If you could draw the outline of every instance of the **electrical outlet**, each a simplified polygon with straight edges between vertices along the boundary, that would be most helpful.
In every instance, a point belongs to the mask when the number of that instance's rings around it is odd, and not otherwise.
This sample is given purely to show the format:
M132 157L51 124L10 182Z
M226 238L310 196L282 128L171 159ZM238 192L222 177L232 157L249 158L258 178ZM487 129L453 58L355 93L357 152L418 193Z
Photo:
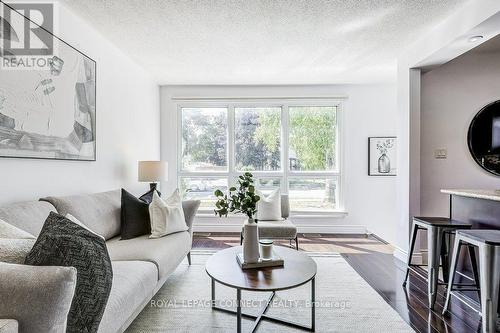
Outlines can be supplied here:
M443 148L439 149L435 149L434 154L435 159L446 159L447 157L447 149Z

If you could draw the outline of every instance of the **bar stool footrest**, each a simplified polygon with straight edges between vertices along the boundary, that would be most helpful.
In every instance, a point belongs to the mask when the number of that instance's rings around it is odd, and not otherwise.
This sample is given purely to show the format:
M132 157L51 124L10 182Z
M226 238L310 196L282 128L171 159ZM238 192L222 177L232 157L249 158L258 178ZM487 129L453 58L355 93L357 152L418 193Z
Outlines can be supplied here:
M428 272L425 270L418 270L412 267L412 265L409 265L409 269L421 278L426 281L428 281L428 277L423 274ZM438 285L447 285L447 282L444 281L440 279L439 281L438 279ZM415 266L418 267L427 267L427 265L422 265L420 266Z
M479 288L475 286L470 286L474 288L467 288L466 286L462 287L458 287L458 289L455 285L451 290L452 292L455 291L461 291L459 292L466 291L480 291L480 288Z

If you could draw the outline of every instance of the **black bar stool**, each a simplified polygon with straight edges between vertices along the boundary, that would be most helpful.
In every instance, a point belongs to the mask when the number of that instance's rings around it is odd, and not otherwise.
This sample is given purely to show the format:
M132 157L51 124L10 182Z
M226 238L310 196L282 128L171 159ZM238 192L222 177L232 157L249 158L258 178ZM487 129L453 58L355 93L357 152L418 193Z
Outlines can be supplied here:
M443 277L444 281L448 281L449 261L448 255L449 251L449 235L460 229L469 229L473 226L469 223L460 222L446 217L414 217L412 226L410 247L408 257L406 275L402 286L406 286L410 270L420 275L413 267L423 266L410 263L413 255L417 233L420 229L427 230L428 264L428 272L427 274L429 307L432 309L436 300L438 284L447 284L444 282L440 283L438 278L439 276L439 267L442 266L443 270Z
M466 246L470 248L474 251L474 247L477 247L479 251L479 287L478 284L477 264L475 256L471 258L475 282L480 294L482 325L482 333L496 332L496 327L498 304L500 285L500 230L459 230L456 234L451 266L451 274L449 278L447 295L443 313L447 312L451 295L457 296L454 291L464 290L457 288L454 279L458 261L458 257L462 246ZM460 297L456 297L461 301L467 304L465 300Z

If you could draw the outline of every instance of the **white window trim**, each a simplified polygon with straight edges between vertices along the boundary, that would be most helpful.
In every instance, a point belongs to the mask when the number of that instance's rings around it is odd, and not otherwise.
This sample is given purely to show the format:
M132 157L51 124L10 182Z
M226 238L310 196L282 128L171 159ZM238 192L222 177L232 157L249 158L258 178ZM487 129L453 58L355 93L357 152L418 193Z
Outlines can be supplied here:
M326 217L344 217L348 214L345 208L345 189L344 148L346 144L344 133L344 96L336 98L291 98L278 100L274 98L236 98L198 99L197 100L176 98L177 117L177 151L176 155L177 163L177 172L176 179L178 188L180 184L180 177L194 178L227 177L229 187L233 185L235 180L243 172L234 171L235 161L234 146L235 108L242 107L281 107L281 167L281 171L252 171L252 174L258 178L267 178L278 177L282 178L281 187L282 193L288 193L288 178L296 176L315 178L324 176L337 178L338 190L338 199L337 210L292 210L291 215L295 217L317 216ZM337 169L330 171L288 171L288 136L289 122L289 108L294 106L337 106L336 118L337 122ZM228 141L227 156L228 171L182 171L182 108L201 108L205 107L223 108L228 108L228 118L227 135ZM213 210L201 209L196 216L213 216Z

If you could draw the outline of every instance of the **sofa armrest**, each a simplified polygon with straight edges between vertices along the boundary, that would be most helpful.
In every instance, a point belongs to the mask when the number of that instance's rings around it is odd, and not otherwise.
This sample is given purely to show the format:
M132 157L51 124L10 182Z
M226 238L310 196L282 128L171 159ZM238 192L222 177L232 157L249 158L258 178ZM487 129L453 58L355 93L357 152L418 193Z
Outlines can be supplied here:
M201 203L199 200L187 200L182 202L183 211L184 211L186 225L187 225L189 229L188 230L191 236L192 236L193 230L192 226L194 221L195 216L199 207Z
M77 275L76 269L72 267L46 266L35 266L0 263L0 318L11 318L17 320L20 332L57 333L66 331L67 318L75 290Z
M18 324L17 320L11 319L0 319L0 333L18 333Z

